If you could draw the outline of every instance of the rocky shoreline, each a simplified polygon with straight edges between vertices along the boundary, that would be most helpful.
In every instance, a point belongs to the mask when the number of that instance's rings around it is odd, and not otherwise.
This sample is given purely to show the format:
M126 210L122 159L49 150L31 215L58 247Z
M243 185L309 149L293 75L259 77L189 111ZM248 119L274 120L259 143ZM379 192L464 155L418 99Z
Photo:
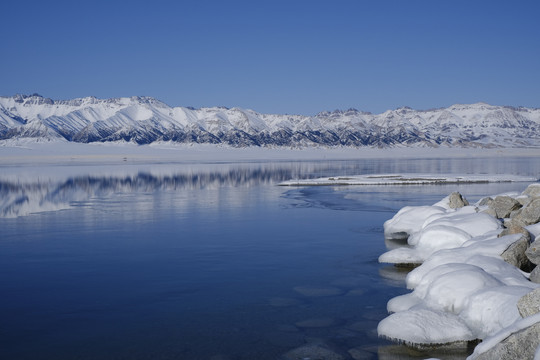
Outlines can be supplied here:
M379 258L380 262L415 267L406 278L407 287L413 292L390 300L387 307L390 315L379 323L378 330L379 336L415 347L447 346L464 347L480 342L468 359L532 359L540 354L540 265L540 219L540 184L534 182L521 193L509 193L484 198L472 205L458 193L454 193L432 206L405 207L384 224L386 239L406 241L402 247L388 251Z

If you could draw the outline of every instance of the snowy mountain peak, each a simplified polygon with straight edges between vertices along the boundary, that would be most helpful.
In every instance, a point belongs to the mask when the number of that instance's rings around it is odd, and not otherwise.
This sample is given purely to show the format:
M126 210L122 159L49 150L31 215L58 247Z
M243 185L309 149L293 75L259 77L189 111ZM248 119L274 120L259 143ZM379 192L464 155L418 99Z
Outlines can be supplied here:
M29 95L18 94L13 97L13 101L20 104L31 105L39 105L46 104L51 105L55 102L52 99L46 98L36 93Z
M126 141L144 144L160 141L183 143L201 143L226 144L234 146L375 146L379 147L396 146L412 146L507 147L540 146L540 109L495 106L484 103L466 104L455 104L447 108L417 111L409 107L402 107L379 114L373 114L355 109L328 111L321 112L314 116L266 114L240 108L214 107L197 109L184 107L171 107L152 97L139 96L105 99L99 99L93 96L68 100L52 100L37 94L0 97L0 140L25 137L84 142Z

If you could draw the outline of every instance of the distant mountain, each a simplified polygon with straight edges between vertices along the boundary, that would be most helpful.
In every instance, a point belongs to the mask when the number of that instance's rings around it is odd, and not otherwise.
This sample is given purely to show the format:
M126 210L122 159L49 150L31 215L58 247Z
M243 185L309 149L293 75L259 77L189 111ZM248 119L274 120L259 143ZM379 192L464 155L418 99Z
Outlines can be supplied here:
M416 110L406 107L387 111L381 114L373 114L351 109L344 111L322 112L314 116L262 114L246 109L217 107L196 109L183 107L171 107L153 98L143 97L100 99L89 97L70 100L53 100L35 94L0 97L0 140L26 138L33 138L37 140L55 140L85 143L123 141L144 144L160 142L229 144L236 147L257 146L273 147L346 146L357 147L364 146L389 147L398 145L434 147L441 146L464 147L540 147L540 109L489 105L484 103L465 105L457 104L447 108L424 110Z

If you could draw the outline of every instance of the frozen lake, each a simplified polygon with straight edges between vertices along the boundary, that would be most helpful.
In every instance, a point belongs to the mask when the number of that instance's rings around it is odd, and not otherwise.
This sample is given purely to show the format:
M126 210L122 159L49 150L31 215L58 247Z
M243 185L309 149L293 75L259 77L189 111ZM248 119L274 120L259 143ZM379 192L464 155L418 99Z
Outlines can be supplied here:
M288 179L387 173L472 174L506 174L530 176L540 175L540 161L532 157L515 158L407 159L245 163L82 166L0 166L0 320L0 358L13 359L277 359L290 350L308 343L321 343L351 360L350 350L367 358L394 358L392 352L404 353L403 349L376 337L376 324L386 316L386 301L404 292L404 271L377 263L377 257L393 244L385 244L382 224L403 206L430 204L457 190L474 202L485 195L524 190L527 183L283 188L276 185Z

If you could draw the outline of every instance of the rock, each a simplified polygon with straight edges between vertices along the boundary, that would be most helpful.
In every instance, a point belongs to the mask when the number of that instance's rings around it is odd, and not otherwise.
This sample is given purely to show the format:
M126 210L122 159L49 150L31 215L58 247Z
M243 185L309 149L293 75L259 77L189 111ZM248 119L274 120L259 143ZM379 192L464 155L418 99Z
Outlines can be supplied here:
M221 354L216 354L218 355L214 355L210 357L210 360L229 360L230 358L226 356Z
M294 333L299 332L299 330L296 326L288 324L281 324L276 327L276 328L278 331L290 333Z
M525 195L532 197L540 197L540 183L533 183L535 184L530 184L523 192L522 194Z
M517 201L509 196L497 196L488 206L495 211L497 218L506 218L510 216L511 212L517 210L523 206Z
M533 242L530 245L526 251L525 254L530 261L535 264L538 265L540 264L540 239L538 239Z
M344 288L355 288L363 285L370 280L366 277L367 278L355 277L345 277L347 278L343 278L337 279L331 282L331 285Z
M364 288L357 288L349 291L346 295L349 296L362 296L366 293L366 289Z
M494 217L497 217L496 211L493 209L489 207L486 209L481 211L481 213L485 213Z
M531 272L529 278L530 281L536 283L540 284L540 267L536 266Z
M515 198L517 199L516 200L524 207L528 206L533 199L534 201L534 198L526 196L519 196Z
M264 337L265 342L269 343L275 346L287 349L294 348L303 344L304 344L304 335L299 332L295 333L289 332L274 331L272 332L267 332L263 334L263 339Z
M520 314L523 318L533 315L540 312L540 288L538 288L520 298L517 304L518 310Z
M521 211L521 207L520 209L515 210L510 213L509 218L514 218L514 217L519 215Z
M477 206L489 206L490 204L493 200L491 197L484 197L486 198L482 198L477 204Z
M469 202L458 192L454 192L449 195L449 206L451 209L455 209L470 205L469 204Z
M532 239L540 239L540 223L536 224L534 224L532 225L526 226L526 230L529 231L530 234Z
M313 360L342 360L345 358L343 356L331 350L324 345L320 344L308 344L292 350L283 355L282 360L304 360L308 359Z
M526 255L526 250L528 249L530 242L530 236L528 232L525 233L515 242L508 247L501 255L504 261L519 268L524 271L529 271L532 267L531 263Z
M522 234L528 236L530 241L531 237L530 236L530 232L526 229L524 227L519 221L515 221L514 219L505 219L504 224L505 229L500 233L498 237L501 237L506 235L515 234Z
M343 322L339 320L334 318L328 317L324 317L320 318L314 318L308 319L301 321L295 323L295 326L302 328L319 328L330 327L339 325L339 324Z
M338 328L332 329L332 337L333 337L345 340L346 339L357 339L358 337L358 333L348 329L340 327L341 328ZM372 332L375 336L371 338L378 339L378 334L377 336L376 331Z
M366 321L358 321L351 324L347 326L347 328L353 331L358 332L367 332L377 328L378 322L374 321L370 321L364 320Z
M298 286L293 288L295 291L305 296L310 297L319 297L336 296L344 294L344 290L336 287L327 287L305 286Z
M515 215L513 219L521 222L525 225L531 225L540 222L540 198L536 198L527 206L522 208L521 212Z
M369 360L377 357L377 353L373 353L364 349L360 348L353 348L349 350L348 351L349 355L355 360Z
M536 323L536 324L512 334L489 350L483 353L477 355L474 359L479 360L486 360L499 359L512 360L533 359L537 348L540 343L540 323Z
M512 216L509 218L502 219L503 221L503 225L505 228L509 228L513 226L518 227L522 227L527 226L519 220L519 216L518 216L522 209L520 209L514 212L514 216Z
M433 359L456 360L461 360L466 359L469 353L466 346L462 348L452 348L448 349L444 346L434 346L423 349L418 349L407 346L399 345L391 345L387 346L379 346L376 357L372 357L381 360L399 360L422 359Z
M276 297L269 299L269 305L276 307L284 307L297 306L303 304L304 302L298 299L281 297Z

